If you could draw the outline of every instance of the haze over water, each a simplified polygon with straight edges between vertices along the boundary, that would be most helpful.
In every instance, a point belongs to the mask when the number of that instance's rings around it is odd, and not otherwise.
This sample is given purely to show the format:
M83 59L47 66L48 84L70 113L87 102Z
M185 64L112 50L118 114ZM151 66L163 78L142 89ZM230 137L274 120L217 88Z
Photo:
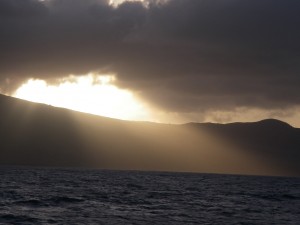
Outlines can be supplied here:
M0 224L152 224L234 224L277 224L281 225L300 224L300 55L300 1L294 0L131 0L0 0L0 218ZM261 175L255 176L209 175L205 173ZM128 172L127 171L170 171L175 172Z

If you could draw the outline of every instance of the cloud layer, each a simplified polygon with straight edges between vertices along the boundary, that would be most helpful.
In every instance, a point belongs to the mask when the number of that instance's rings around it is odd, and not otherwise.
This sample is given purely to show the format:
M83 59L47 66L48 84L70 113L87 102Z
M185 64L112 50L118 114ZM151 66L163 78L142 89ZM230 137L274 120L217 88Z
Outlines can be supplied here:
M91 71L109 72L118 75L119 86L138 92L149 102L169 112L186 113L201 112L211 110L227 110L244 107L272 110L295 107L300 104L299 90L300 86L300 29L300 1L296 0L213 0L182 0L131 2L125 2L117 7L111 6L108 0L0 0L0 79L3 85L12 88L20 82L31 77L47 79L74 74L85 74Z

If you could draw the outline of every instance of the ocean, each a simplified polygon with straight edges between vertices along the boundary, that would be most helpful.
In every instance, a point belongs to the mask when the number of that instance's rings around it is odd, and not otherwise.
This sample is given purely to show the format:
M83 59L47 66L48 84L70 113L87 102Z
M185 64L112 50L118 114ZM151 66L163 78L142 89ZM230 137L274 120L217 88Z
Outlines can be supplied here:
M118 171L78 169L41 168L22 168L2 167L0 171L0 224L123 224L174 224L275 224L286 225L291 224L300 225L300 178L293 178L229 175L157 172Z

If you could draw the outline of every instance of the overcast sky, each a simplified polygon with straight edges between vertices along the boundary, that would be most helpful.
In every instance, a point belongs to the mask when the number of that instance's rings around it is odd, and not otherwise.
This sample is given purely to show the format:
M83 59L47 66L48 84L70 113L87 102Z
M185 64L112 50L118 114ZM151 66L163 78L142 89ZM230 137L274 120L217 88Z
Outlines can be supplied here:
M265 117L274 117L286 120L296 126L300 127L300 84L300 0L174 0L164 1L150 0L146 2L125 2L116 7L109 4L109 0L0 0L0 79L2 91L9 92L29 78L49 79L66 76L70 74L86 74L93 71L116 74L119 87L130 89L147 102L176 120L187 121L191 120L200 122L204 121L227 122L239 120L243 121L261 119Z

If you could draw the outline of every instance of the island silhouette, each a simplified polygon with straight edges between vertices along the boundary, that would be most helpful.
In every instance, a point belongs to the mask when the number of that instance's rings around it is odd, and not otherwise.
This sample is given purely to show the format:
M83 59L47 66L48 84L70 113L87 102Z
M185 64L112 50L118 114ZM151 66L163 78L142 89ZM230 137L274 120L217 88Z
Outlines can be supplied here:
M74 167L126 170L168 171L185 172L214 173L287 176L300 176L300 128L295 128L284 122L273 119L268 119L256 122L223 124L205 123L190 123L178 125L127 121L97 116L42 104L34 103L0 94L0 165L27 166Z

